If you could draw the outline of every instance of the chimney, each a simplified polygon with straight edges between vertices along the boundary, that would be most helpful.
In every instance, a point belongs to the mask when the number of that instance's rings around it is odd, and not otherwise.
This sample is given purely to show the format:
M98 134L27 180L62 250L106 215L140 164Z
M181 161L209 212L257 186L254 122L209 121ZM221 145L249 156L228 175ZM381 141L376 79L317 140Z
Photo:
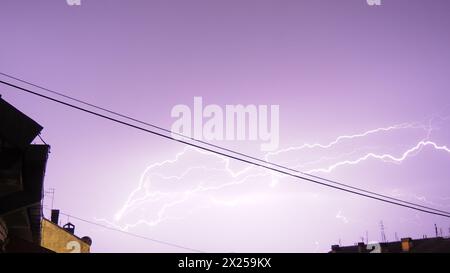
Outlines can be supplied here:
M364 253L367 252L367 249L365 244L363 243L365 242L361 242L357 244L358 248L358 252L360 253Z
M340 250L340 246L338 245L332 245L331 249L333 253L335 253Z
M402 251L405 252L410 252L413 247L413 240L410 238L402 238L401 241Z
M58 225L59 217L59 213L60 211L56 209L52 209L51 212L51 222L57 225Z
M70 222L66 224L63 227L63 229L72 234L73 235L75 230L75 226L71 223Z

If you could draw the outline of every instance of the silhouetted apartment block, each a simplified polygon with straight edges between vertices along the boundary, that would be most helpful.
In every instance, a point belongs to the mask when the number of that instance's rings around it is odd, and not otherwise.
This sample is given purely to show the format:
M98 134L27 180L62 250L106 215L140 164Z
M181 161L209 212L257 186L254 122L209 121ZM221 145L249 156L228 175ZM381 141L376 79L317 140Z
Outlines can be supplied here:
M371 244L367 245L367 244L361 242L355 245L351 246L346 246L332 245L330 253L369 253L373 252L384 253L450 253L450 238L436 237L434 238L414 239L408 238L404 238L399 241L393 242L379 243L379 245Z
M49 145L34 145L30 144L42 129L40 125L0 98L0 216L2 224L0 239L3 251L25 251L34 252L47 251L40 247L40 238L42 211L41 204L43 183L49 149Z
M0 97L0 252L76 252L80 244L80 251L89 252L90 240L87 236L86 242L73 235L73 229L66 230L55 224L50 228L45 228L52 223L44 219L41 202L43 195L43 185L47 161L50 147L46 145L35 145L31 144L41 131L43 127L5 101ZM48 242L57 242L56 238L68 238L67 243L62 247L52 248Z

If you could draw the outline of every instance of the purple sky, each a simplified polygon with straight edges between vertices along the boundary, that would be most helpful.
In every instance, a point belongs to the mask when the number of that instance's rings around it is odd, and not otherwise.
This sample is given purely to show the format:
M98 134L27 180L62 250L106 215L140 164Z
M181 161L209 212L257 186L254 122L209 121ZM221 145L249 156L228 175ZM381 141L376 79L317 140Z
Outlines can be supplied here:
M450 211L450 144L449 93L450 49L450 2L446 0L382 0L381 7L368 6L365 0L330 1L267 1L263 0L227 1L153 1L82 0L82 6L68 6L64 0L32 1L5 0L0 3L0 72L7 73L90 102L169 128L174 120L169 114L173 106L179 104L193 105L193 96L202 96L205 104L245 104L280 105L280 153L269 156L271 160L328 178ZM111 123L5 87L0 87L1 96L44 126L43 137L52 147L46 175L45 188L56 188L55 206L64 212L104 224L110 224L134 233L207 251L298 252L328 251L335 243L353 244L368 232L370 240L380 240L379 222L383 219L388 239L410 236L434 235L434 222L448 235L450 221L312 185L292 178L278 177L257 168L246 169L241 163L228 166L221 158L186 149L182 145ZM85 224L74 219L68 219L75 224L77 235L89 235L93 240L92 252L168 252L181 250ZM214 143L262 157L258 142L223 141ZM340 136L364 134L364 136L340 140L328 147L298 148L306 143L328 145Z

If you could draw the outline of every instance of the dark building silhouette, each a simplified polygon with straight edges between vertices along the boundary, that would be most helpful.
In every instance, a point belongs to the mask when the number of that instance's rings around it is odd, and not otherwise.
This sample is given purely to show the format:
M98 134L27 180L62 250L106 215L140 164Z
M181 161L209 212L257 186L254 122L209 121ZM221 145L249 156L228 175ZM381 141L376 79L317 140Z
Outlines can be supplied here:
M31 144L41 131L43 127L2 99L0 94L0 252L56 252L89 253L92 240L87 236L80 238L75 235L75 225L68 223L62 227L59 226L59 210L51 210L51 221L44 218L42 205L43 193L43 185L46 167L50 146Z
M0 95L0 251L13 252L49 252L44 248L40 247L42 209L41 202L43 195L43 184L49 149L49 145L32 145L31 143L44 128L40 125L3 100Z
M384 253L450 253L450 238L436 237L434 238L428 238L418 239L404 238L400 241L392 242L379 243L379 247L372 244L368 245L362 242L352 246L346 246L332 245L330 253L369 253L373 252Z

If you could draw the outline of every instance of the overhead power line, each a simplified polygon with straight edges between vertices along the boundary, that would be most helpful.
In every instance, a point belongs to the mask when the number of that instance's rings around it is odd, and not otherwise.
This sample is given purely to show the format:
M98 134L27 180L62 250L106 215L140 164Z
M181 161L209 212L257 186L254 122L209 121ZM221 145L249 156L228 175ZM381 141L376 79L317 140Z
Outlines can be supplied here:
M228 152L254 160L259 162L289 171L308 176L313 178L322 180L330 183L376 196L398 202L438 212L450 214L448 212L419 204L418 204L368 190L346 184L333 180L310 174L299 170L284 166L265 160L217 145L175 132L173 132L161 126L146 122L130 116L105 108L65 94L19 78L2 72L0 72L1 75L40 89L45 91L79 103L117 116L123 118L160 130L164 132L179 136L186 139Z
M165 245L180 249L201 253L205 253L205 251L183 246L181 245L165 241L144 236L134 233L126 231L116 228L98 223L88 220L84 219L80 217L65 213L61 212L60 213L60 214L86 223L88 224L97 226L106 229L122 233L131 236L149 241L156 243ZM47 207L44 207L49 210L51 210Z
M293 174L289 172L277 169L273 167L269 167L270 162L263 161L265 165L235 156L198 145L157 132L120 120L71 104L33 91L2 80L0 82L5 85L34 95L69 107L110 121L152 134L158 136L212 153L214 153L226 157L269 170L285 175L334 189L357 195L379 201L426 213L440 216L450 218L450 212L442 211L437 209L425 207L419 204L417 204L398 199L392 200L394 199L377 193L371 195L366 193L370 191L363 190L365 193L355 191L356 189L361 190L357 188L343 184L342 185L348 188L342 188L341 185L337 186L322 182L315 179ZM280 165L276 165L286 170L291 170L288 168ZM245 155L248 159L253 157ZM326 179L320 178L320 180L328 181ZM298 173L298 171L294 170L293 171ZM333 182L334 185L337 182Z

